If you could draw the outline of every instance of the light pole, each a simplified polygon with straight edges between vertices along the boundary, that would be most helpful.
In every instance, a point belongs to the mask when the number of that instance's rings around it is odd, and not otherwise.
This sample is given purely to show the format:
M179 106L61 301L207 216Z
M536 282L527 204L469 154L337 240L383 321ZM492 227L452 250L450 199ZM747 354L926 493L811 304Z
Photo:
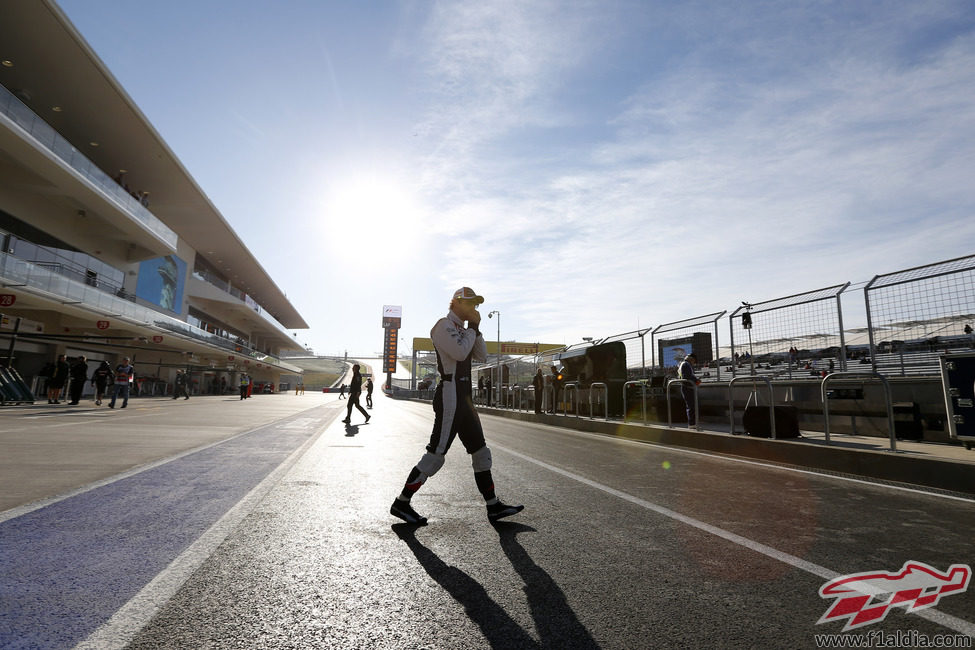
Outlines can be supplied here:
M501 395L501 382L502 378L500 358L501 360L500 331L500 319L501 315L500 311L494 310L487 315L491 318L495 315L498 315L497 324L497 360L498 380L496 384L498 391L499 399ZM491 397L489 394L488 401L490 404Z

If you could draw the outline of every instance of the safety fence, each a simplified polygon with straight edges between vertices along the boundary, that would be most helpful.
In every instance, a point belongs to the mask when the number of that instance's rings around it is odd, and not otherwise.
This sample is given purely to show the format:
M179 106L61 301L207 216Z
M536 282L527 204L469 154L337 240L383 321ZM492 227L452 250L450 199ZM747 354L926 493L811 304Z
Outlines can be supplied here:
M550 366L563 367L565 360L583 353L586 349L617 342L625 346L626 380L674 376L678 363L693 349L700 365L699 376L704 382L716 382L740 375L768 377L774 380L821 377L832 372L860 371L889 376L936 376L939 372L938 359L944 352L975 348L975 255L877 276L862 286L867 327L844 328L843 297L849 304L850 282L759 302L744 302L732 312L720 311L643 329L586 341L541 354L493 359L476 367L476 374L487 376L504 387L529 387L538 368L549 374ZM426 377L435 382L435 361L419 362L418 382ZM727 345L720 340L722 330L728 332Z
M975 256L969 256L887 274L875 276L864 288L871 360L874 371L886 375L932 374L938 371L938 357L943 350L975 348Z
M844 327L844 308L857 303L850 282L759 302L742 301L732 312L717 311L644 329L593 339L537 354L494 358L473 368L474 400L485 406L589 418L651 421L669 425L690 419L685 411L686 390L692 390L696 421L698 408L712 426L729 426L734 433L737 420L749 406L753 414L767 409L766 427L772 437L800 418L804 427L822 430L828 443L831 429L841 425L851 432L889 437L892 450L896 437L947 439L940 365L945 353L975 350L975 255L876 276L861 285L866 326ZM393 392L400 396L432 398L437 379L435 355L417 357L417 371L411 380L394 380ZM676 378L676 366L693 350L699 366L695 371L702 384L691 389L688 382Z

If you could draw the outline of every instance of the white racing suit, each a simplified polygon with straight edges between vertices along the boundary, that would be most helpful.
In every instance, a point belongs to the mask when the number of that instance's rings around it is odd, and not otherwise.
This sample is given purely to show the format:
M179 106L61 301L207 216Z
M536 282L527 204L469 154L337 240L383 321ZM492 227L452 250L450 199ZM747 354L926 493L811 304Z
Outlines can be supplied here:
M441 379L436 390L433 403L435 414L434 426L426 452L411 472L403 493L410 496L418 490L428 477L436 473L443 465L446 453L455 437L459 436L466 450L471 456L475 480L479 490L489 504L496 501L492 476L490 471L492 463L490 450L486 445L480 421L473 404L471 373L471 360L486 361L486 344L480 333L475 328L465 328L462 321L452 311L447 316L439 320L431 330L431 337L436 351Z

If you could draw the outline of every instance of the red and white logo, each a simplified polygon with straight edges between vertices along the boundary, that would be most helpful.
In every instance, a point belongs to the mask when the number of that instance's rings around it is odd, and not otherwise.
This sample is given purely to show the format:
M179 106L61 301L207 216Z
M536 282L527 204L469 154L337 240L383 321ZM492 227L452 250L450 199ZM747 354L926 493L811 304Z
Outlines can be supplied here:
M952 564L944 574L923 562L907 561L898 573L875 571L841 576L826 583L820 588L819 595L825 599L836 599L816 624L847 619L842 631L847 631L882 621L893 607L905 607L908 613L932 607L944 596L960 594L967 590L972 573L970 565Z

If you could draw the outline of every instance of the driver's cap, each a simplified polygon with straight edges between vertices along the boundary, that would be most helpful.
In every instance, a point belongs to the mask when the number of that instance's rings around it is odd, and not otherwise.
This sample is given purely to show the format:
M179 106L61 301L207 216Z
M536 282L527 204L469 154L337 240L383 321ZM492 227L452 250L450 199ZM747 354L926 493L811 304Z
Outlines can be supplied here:
M471 300L476 305L482 304L484 302L484 298L478 295L469 287L463 287L454 292L453 299Z

